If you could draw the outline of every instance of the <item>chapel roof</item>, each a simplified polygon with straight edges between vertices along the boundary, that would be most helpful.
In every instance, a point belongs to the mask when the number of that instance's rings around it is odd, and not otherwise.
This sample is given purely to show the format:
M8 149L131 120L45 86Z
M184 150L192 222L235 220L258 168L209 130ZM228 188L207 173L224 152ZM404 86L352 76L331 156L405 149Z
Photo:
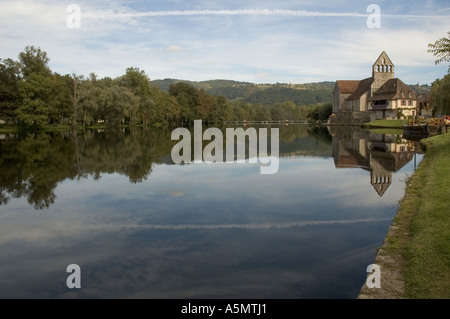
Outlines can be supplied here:
M415 94L411 87L407 85L398 78L393 78L395 79L390 79L383 84L379 89L372 94L372 98L371 96L368 100L370 101L379 100L404 99L415 99ZM402 91L403 91L408 94L402 95ZM411 92L411 97L409 94Z
M370 85L372 84L373 80L373 78L371 77L363 80L359 81L358 85L356 89L347 99L349 100L354 99L358 99L366 92L370 89Z
M340 94L352 94L357 89L359 84L362 81L356 80L340 80L336 81L336 83L337 86Z

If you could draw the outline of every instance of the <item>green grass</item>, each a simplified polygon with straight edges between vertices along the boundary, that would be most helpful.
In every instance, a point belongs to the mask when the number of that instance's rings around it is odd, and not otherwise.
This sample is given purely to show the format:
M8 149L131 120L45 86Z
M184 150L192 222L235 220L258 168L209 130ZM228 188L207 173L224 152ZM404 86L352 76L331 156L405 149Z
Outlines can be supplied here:
M390 128L386 127L388 128L373 128L367 129L371 132L381 134L387 134L398 135L402 135L403 133L403 129L395 128Z
M365 124L365 126L366 126L370 128L397 128L402 129L402 125L408 122L406 121L408 120L377 120Z
M401 254L405 262L403 272L405 284L405 298L412 299L450 299L450 132L422 140L425 150L425 155L418 168L409 181L406 193L394 222L402 229L399 236L395 238L386 238L393 244L390 249L392 253Z

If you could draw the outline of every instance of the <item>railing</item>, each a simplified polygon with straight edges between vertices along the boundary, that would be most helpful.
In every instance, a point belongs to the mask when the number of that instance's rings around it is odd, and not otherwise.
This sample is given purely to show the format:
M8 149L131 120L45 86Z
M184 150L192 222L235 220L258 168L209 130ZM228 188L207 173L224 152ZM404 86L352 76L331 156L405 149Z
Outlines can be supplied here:
M275 124L282 124L286 125L291 124L307 124L308 122L304 120L274 120L260 121L256 121L240 120L238 121L225 121L225 124L244 125L256 125Z
M417 116L413 116L415 117L408 117L407 121L408 119L407 125L409 126L422 124L426 124L432 126L438 126L438 127L442 126L442 121L440 118L436 118L422 119L422 120Z

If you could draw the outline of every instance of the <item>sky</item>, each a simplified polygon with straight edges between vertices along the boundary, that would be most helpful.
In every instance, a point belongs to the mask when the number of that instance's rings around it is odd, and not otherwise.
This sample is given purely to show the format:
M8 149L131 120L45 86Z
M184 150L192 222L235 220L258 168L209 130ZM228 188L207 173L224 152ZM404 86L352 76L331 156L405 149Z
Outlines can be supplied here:
M302 83L343 80L359 80L371 76L371 67L382 51L386 52L395 66L395 76L408 84L429 84L447 74L448 63L435 64L436 57L427 51L428 45L447 35L450 30L450 4L449 0L378 1L374 0L362 1L233 0L217 1L195 0L164 0L60 1L0 0L0 58L16 59L26 46L33 45L48 53L52 71L62 74L88 75L93 72L100 77L115 77L123 75L128 67L134 67L144 71L153 80L168 78L196 81L224 79L257 83Z

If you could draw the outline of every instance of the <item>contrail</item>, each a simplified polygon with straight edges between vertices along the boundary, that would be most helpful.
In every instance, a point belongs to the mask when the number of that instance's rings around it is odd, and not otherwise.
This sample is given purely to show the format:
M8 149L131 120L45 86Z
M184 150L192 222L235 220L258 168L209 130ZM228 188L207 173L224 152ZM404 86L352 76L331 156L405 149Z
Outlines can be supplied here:
M98 18L100 17L108 19L117 18L130 18L153 17L176 16L216 15L260 15L273 16L277 15L282 16L311 17L370 17L370 13L345 12L341 13L337 12L323 12L315 11L297 10L275 9L247 9L225 10L212 10L206 9L204 10L181 10L159 11L134 12L124 13L101 13L103 14L92 13L92 16ZM385 14L384 14L382 13L381 17L402 18L446 18L450 17L449 15L436 16L418 15ZM87 12L84 17L91 15Z
M357 17L364 17L368 14L352 13L347 13L317 12L300 10L264 9L248 9L244 10L240 9L238 10L189 10L181 11L177 10L173 11L151 11L139 13L130 13L131 16L138 17L165 16L181 16L204 15L276 15L314 17L318 17L341 16L348 17L352 16ZM128 14L119 14L119 16L128 16Z

